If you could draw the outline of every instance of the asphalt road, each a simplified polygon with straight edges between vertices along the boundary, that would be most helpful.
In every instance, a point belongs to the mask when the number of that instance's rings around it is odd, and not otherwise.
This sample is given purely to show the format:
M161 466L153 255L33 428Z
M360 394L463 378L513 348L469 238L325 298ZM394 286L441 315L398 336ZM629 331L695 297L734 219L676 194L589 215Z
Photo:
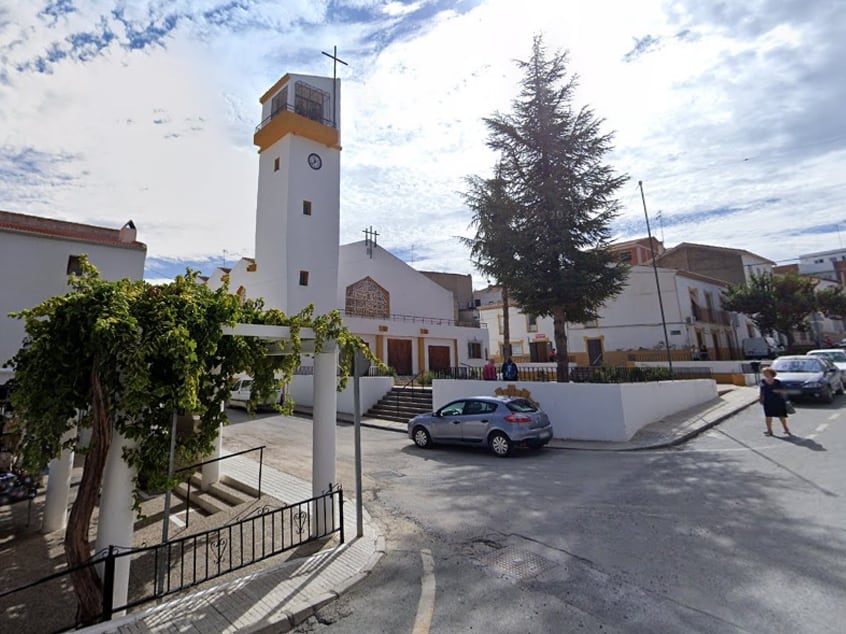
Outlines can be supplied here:
M482 450L444 447L421 451L401 434L364 428L364 503L384 529L389 552L367 578L298 628L298 632L376 632L425 634L429 632L843 632L846 621L846 419L846 396L829 405L800 404L790 424L796 438L765 437L760 409L753 406L679 448L622 453L551 450L520 452L510 459L498 459ZM268 417L227 427L225 447L235 450L278 439L266 455L274 465L306 478L310 475L311 421ZM350 494L354 491L351 426L338 427L338 477Z

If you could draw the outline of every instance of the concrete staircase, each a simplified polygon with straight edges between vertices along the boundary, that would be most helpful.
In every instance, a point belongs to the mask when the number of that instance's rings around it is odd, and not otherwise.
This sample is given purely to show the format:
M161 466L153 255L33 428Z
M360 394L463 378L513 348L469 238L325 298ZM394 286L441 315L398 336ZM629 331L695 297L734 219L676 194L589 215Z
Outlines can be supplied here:
M364 414L363 416L405 423L411 418L419 414L431 412L433 408L432 401L432 391L430 387L413 386L415 388L394 386L380 401Z
M239 484L224 477L220 482L211 484L206 492L201 489L201 478L198 473L191 477L190 501L191 509L207 516L220 512L224 512L254 499L254 494L239 487L233 486ZM175 496L184 502L187 498L188 492L188 487L186 483L180 483L174 491Z

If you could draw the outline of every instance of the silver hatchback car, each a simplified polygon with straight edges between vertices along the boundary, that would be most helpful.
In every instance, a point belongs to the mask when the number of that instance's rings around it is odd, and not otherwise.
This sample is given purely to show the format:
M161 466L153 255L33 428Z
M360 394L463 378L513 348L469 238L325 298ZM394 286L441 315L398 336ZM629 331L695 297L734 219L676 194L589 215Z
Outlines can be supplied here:
M408 435L420 448L428 448L434 443L485 445L498 457L508 457L515 447L541 447L551 440L553 433L552 426L546 413L528 399L509 397L474 396L455 400L433 412L416 416L408 422Z

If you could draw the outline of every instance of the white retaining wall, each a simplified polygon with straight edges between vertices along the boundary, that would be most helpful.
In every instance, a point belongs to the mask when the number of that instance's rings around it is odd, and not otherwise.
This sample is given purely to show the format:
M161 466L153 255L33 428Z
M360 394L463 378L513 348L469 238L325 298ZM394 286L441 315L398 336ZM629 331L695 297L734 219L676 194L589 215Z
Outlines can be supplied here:
M718 397L716 381L703 379L619 384L517 382L435 379L433 383L433 404L435 409L457 398L480 395L494 395L497 387L508 390L509 386L529 390L531 399L539 403L552 422L555 438L566 439L622 442L627 441L640 429L667 416L714 399Z
M391 389L394 381L393 377L361 377L360 384L361 413L366 412L372 407ZM287 389L287 393L293 398L296 404L308 407L313 407L313 376L307 375L295 375ZM337 412L352 415L354 411L354 388L352 376L348 381L345 389L337 394Z

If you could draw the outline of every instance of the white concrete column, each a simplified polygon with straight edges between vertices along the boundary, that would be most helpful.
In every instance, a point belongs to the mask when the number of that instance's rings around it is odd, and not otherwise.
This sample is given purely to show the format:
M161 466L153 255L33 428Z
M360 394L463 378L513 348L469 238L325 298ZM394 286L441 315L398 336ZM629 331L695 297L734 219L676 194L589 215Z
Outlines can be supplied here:
M59 457L50 461L48 467L48 480L45 495L45 503L42 527L42 533L48 533L65 529L67 524L68 504L74 457L74 451L70 449L63 449ZM62 442L68 441L77 435L77 428L74 420L74 425L62 437Z
M115 431L106 462L99 508L98 525L95 552L99 553L112 545L124 548L132 548L135 514L132 505L133 481L135 472L123 459L122 452L124 447L133 447L137 443L126 439ZM124 605L127 601L130 564L129 556L116 559L113 601L114 606ZM121 611L113 614L117 616L125 613Z
M328 490L329 486L337 484L336 479L336 432L337 410L337 379L338 353L334 342L328 342L323 351L315 356L313 386L314 396L313 419L313 454L312 487L313 495L318 496ZM314 528L323 527L324 518L322 512L315 508L315 517L317 524Z
M211 463L202 466L202 473L201 486L204 491L208 490L211 484L220 482L221 460ZM213 459L222 457L222 436L223 426L222 423L219 427L217 436L212 454L207 459Z

